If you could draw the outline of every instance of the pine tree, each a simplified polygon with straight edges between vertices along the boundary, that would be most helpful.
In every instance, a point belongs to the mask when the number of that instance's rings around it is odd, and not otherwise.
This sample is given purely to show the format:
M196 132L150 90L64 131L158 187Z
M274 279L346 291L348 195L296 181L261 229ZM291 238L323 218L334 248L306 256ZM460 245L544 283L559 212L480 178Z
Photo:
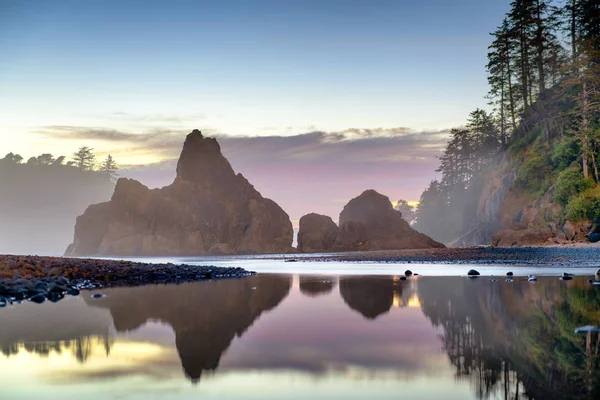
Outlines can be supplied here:
M90 171L94 169L95 163L95 156L93 152L93 149L86 146L82 146L84 147L79 148L77 152L73 153L73 162L76 167L82 171Z
M116 171L118 170L118 167L116 162L113 157L109 154L102 163L100 167L100 171L106 174L110 177L111 181L113 181L116 179L117 175Z

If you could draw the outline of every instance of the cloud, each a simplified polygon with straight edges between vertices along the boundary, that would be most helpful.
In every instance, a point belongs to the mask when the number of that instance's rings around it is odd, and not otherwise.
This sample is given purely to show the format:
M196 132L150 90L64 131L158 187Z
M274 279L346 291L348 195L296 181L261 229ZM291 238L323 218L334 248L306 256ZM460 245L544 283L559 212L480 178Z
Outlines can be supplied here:
M401 198L412 201L418 200L422 191L434 177L440 155L448 140L449 130L421 132L401 127L397 128L353 129L336 132L315 131L297 135L243 136L227 136L214 131L202 131L207 135L217 137L223 152L237 172L241 172L263 195L273 199L286 210L292 219L298 219L306 213L315 212L329 215L336 221L344 203L367 189L374 189L388 196L394 202ZM152 130L143 134L100 128L64 126L50 126L39 129L40 134L57 139L69 139L103 141L122 149L123 155L140 154L160 155L163 161L143 166L121 166L121 175L139 180L150 187L161 187L171 183L175 175L176 160L187 132L175 131L170 129Z

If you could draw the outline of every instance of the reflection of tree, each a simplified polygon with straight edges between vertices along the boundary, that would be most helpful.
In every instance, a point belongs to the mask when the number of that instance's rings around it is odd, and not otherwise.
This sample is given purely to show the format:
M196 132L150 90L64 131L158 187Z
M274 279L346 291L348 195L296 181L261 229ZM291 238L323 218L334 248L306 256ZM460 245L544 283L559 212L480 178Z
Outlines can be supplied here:
M117 331L134 330L150 320L159 320L172 326L176 336L176 346L186 375L195 382L200 380L203 372L217 369L221 357L235 336L241 336L260 314L277 306L288 295L291 285L291 278L272 275L259 275L240 279L220 280L205 282L187 283L179 285L159 285L130 288L113 289L105 298L86 300L91 305L110 309Z
M100 346L104 347L107 357L114 340L108 334L101 336L84 336L74 339L62 341L50 342L35 342L13 343L2 348L2 353L7 357L18 354L22 350L42 357L46 357L52 353L62 354L68 351L81 363L85 363L92 354L94 349Z
M301 275L299 278L299 286L300 292L310 297L314 297L331 292L335 286L335 280L333 277L319 276L313 276Z
M400 306L404 306L408 304L408 300L407 296L402 294L406 288L407 281L399 281L389 277L367 276L341 277L339 281L340 293L346 304L352 309L358 312L368 319L374 319L383 314L387 313L393 305Z
M598 365L599 337L595 335L587 340L589 344L586 349L586 336L573 333L577 326L600 324L600 291L575 281L566 284L555 279L542 279L535 285L524 282L516 282L512 284L491 283L486 279L469 280L458 278L420 278L419 283L419 296L423 312L431 321L433 325L442 328L444 348L459 377L471 381L479 398L499 397L508 399L523 398L541 399L556 398L594 398L600 391L600 379Z

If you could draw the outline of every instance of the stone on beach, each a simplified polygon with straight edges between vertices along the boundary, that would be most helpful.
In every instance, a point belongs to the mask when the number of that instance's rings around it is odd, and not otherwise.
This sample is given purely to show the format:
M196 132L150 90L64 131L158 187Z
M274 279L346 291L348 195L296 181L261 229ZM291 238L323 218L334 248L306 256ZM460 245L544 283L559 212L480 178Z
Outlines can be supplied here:
M481 274L476 270L472 269L468 271L467 275L472 276L478 276Z

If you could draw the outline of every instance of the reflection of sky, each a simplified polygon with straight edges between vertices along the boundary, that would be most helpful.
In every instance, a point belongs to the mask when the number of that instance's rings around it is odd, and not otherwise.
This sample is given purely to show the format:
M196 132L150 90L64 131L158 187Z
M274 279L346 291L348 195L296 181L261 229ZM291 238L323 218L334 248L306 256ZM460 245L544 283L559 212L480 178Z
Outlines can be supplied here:
M401 394L410 398L472 398L468 383L455 381L453 371L441 346L439 333L426 319L415 301L408 301L408 307L395 307L373 320L368 320L345 304L339 293L337 284L333 291L316 297L305 296L300 292L297 277L291 292L278 307L259 316L242 336L235 338L223 355L217 372L204 375L198 385L193 385L185 378L174 342L171 326L152 321L133 331L115 336L109 355L100 341L93 341L89 358L83 363L78 363L69 351L40 356L22 350L16 355L0 358L2 398L76 398L104 398L108 397L139 398L166 395L179 398L289 398L396 398ZM61 321L61 303L50 306L38 306L37 310L48 310L49 320L41 329L60 331L60 327L49 322L53 316ZM87 324L84 313L96 309L92 307L70 319Z

